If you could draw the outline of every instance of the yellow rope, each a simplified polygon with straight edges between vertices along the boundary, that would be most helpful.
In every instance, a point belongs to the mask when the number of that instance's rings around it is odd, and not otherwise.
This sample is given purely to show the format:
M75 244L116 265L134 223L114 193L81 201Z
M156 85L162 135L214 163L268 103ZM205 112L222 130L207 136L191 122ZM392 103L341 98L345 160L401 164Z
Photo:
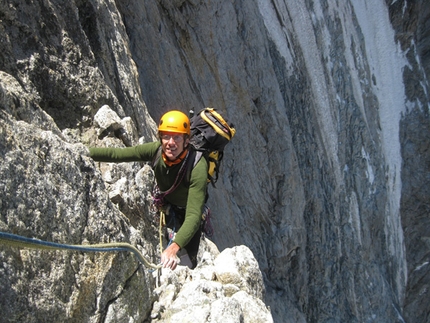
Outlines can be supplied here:
M163 210L160 210L160 217L159 232L160 254L161 255L163 251L163 244L162 229L164 225L165 227L165 214Z

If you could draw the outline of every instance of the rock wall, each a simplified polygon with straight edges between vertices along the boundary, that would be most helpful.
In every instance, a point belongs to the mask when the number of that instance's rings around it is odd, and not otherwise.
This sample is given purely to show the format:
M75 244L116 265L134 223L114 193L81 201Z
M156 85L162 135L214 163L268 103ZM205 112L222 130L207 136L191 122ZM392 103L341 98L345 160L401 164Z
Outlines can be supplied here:
M405 86L406 106L407 108L401 119L399 133L402 157L402 170L401 174L402 190L400 209L402 224L405 235L406 258L408 275L404 305L405 322L424 322L429 319L427 302L430 298L428 291L430 287L429 275L430 269L428 234L430 225L429 221L428 202L430 197L429 186L429 132L429 98L428 85L430 61L429 49L430 45L428 22L430 18L430 6L421 3L411 4L407 2L401 2L390 5L390 18L396 31L396 39L406 54L408 64L403 70L403 78Z
M62 243L125 241L133 243L151 260L157 262L157 233L149 203L153 175L148 167L140 164L96 164L86 157L85 146L127 146L155 139L155 121L171 107L186 111L212 105L228 115L237 128L237 134L228 147L219 184L209 192L215 231L214 241L219 250L200 254L206 260L194 273L182 268L176 273L164 273L160 287L155 288L157 279L128 254L83 254L20 250L1 246L1 312L10 314L10 322L43 320L46 316L65 321L167 321L177 316L199 321L247 322L258 321L293 322L383 322L424 321L428 310L428 206L429 86L428 82L429 38L427 24L430 5L406 1L277 1L259 0L211 1L196 0L100 1L38 1L29 3L15 0L0 3L0 82L1 230ZM240 281L220 282L216 261L237 264L244 254L262 282L250 286ZM250 308L259 309L260 315L249 315ZM227 273L235 278L242 268Z

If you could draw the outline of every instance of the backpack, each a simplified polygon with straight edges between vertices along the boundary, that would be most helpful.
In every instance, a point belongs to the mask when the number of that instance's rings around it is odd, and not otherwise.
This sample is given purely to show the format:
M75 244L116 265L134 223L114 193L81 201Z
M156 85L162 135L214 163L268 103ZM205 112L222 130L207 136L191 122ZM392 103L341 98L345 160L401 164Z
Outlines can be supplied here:
M199 160L203 157L208 161L208 180L215 188L215 183L217 182L225 147L232 139L236 132L233 124L231 123L214 109L209 107L200 111L198 114L194 115L193 110L189 113L193 115L190 120L190 128L191 134L190 145L196 152L193 167L197 164ZM189 181L192 168L189 167L186 179Z

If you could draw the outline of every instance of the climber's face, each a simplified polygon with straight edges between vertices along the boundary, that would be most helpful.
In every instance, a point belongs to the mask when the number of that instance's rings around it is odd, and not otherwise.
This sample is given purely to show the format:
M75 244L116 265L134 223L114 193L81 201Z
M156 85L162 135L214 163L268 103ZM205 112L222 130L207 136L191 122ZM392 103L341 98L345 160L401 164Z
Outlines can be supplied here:
M165 155L169 160L173 161L182 153L184 149L188 144L189 140L185 136L184 134L179 133L165 132L161 132L160 135L162 146L163 151Z

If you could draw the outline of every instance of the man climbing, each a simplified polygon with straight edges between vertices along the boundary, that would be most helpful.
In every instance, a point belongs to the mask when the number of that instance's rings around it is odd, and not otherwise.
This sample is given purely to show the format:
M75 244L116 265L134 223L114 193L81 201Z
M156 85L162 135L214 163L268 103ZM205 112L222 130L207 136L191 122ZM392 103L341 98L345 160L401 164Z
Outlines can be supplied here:
M169 246L162 252L161 263L164 268L175 269L179 262L178 253L183 247L187 252L193 268L197 265L197 256L201 235L201 220L206 197L208 165L206 159L202 158L193 167L194 159L190 149L190 120L185 114L176 110L168 112L161 117L158 128L159 141L125 148L90 148L90 155L95 161L110 162L152 161L158 190L158 203L163 205L163 209L169 210L165 215L165 222L171 233ZM191 174L186 173L191 170Z

